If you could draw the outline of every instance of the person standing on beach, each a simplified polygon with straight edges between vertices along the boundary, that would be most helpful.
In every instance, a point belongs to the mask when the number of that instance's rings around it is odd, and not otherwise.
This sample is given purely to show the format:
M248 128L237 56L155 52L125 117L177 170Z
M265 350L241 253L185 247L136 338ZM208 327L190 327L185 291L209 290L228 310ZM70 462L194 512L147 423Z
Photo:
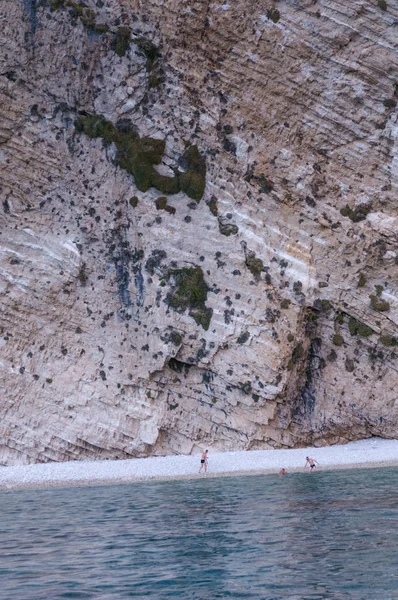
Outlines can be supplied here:
M201 463L199 471L199 474L202 470L203 467L204 469L205 474L207 472L208 460L208 450L207 450L203 452L201 456Z
M307 456L306 459L305 467L306 469L307 465L310 467L310 471L311 471L318 465L319 465L318 461L312 458Z

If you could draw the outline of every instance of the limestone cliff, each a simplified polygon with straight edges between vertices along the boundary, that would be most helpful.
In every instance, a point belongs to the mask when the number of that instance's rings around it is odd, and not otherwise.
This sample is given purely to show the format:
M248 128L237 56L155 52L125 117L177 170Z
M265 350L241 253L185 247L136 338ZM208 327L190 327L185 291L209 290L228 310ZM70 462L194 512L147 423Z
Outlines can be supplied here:
M398 421L398 302L397 193L398 171L398 0L279 0L214 0L0 0L0 96L0 463L9 465L52 460L107 458L195 452L204 446L212 450L249 449L339 442L373 435L396 437Z

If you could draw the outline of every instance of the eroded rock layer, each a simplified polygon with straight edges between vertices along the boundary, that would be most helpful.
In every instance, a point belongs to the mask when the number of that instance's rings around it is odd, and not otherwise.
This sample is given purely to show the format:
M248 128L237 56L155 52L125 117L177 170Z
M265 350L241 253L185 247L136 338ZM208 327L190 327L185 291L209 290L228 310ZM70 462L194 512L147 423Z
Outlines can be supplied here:
M398 1L281 0L277 2L185 0L5 0L1 1L0 90L0 462L6 464L196 452L204 446L212 450L249 449L340 442L374 435L397 436L398 387L397 206L398 148Z

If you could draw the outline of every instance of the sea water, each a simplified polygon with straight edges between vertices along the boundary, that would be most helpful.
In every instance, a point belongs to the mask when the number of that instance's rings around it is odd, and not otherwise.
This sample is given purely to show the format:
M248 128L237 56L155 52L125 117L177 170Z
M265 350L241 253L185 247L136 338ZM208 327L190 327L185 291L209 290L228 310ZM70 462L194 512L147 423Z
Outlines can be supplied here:
M286 476L249 476L105 486L21 491L4 491L0 493L0 600L56 600L66 598L122 600L126 598L204 600L225 598L267 600L397 600L398 594L398 469L386 468L290 474Z

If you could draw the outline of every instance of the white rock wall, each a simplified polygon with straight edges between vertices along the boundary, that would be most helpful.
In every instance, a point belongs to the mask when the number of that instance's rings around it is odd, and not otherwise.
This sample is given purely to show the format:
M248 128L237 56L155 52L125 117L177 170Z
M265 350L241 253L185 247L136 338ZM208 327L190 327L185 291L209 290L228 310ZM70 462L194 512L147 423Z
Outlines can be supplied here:
M389 0L385 11L375 1L335 1L223 2L162 0L86 0L98 24L108 24L109 32L100 35L84 25L73 2L52 10L49 0L4 0L0 7L0 459L3 465L83 458L109 458L195 452L205 446L215 450L250 449L344 441L372 435L397 436L398 297L397 292L397 46L398 2ZM159 190L137 191L133 177L116 165L116 148L77 132L74 125L78 114L102 114L113 123L128 118L141 135L167 140L160 173L171 174L187 144L196 144L207 162L206 191L199 205L182 192L167 198L176 214L156 209ZM169 284L163 285L166 270L200 266L209 289L205 306L214 310L208 331L168 305ZM131 27L131 46L124 57L112 51L112 37L121 26ZM162 53L149 74L139 44L141 38L152 41ZM247 268L253 255L263 261L264 271L256 276ZM368 205L368 214L358 221L358 205ZM236 227L229 237L220 233L227 225ZM352 218L339 213L348 204ZM389 310L374 309L387 301Z

